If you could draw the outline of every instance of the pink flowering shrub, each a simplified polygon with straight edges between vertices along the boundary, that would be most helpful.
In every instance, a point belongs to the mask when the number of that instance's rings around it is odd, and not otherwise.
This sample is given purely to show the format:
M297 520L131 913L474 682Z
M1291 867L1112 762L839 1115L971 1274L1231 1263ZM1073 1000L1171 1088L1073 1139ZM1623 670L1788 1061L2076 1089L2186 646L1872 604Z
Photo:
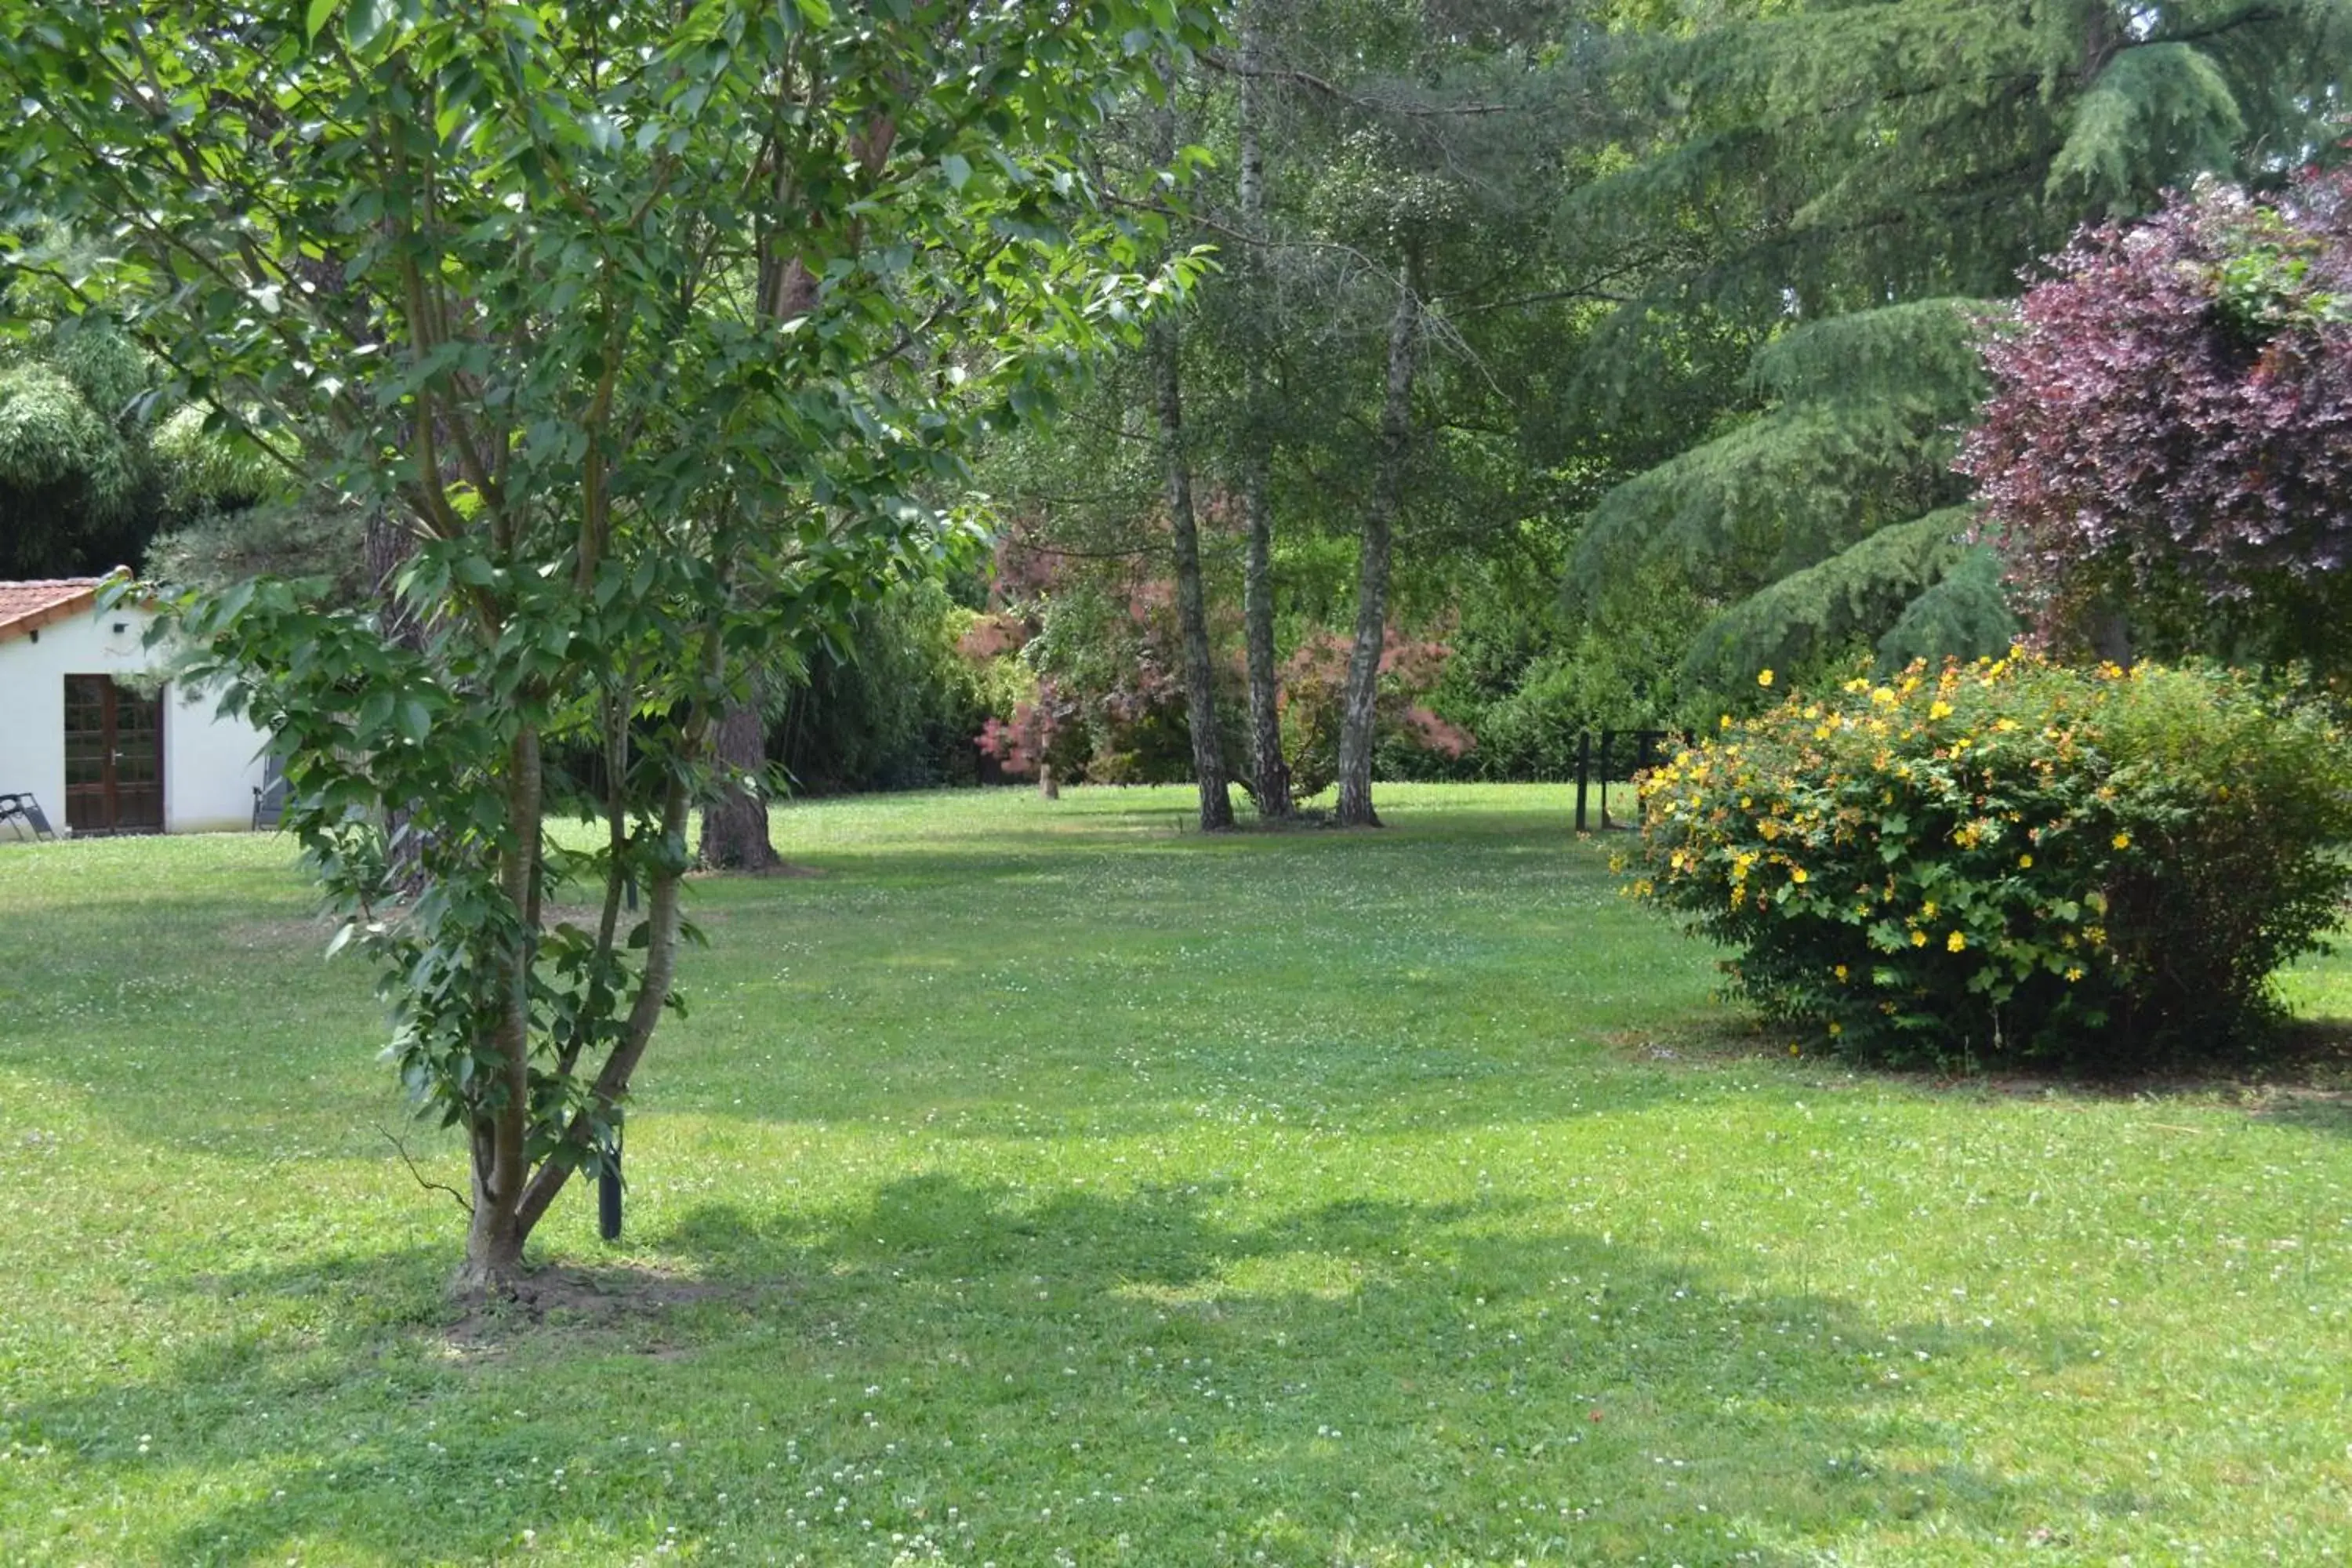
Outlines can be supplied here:
M1077 556L1029 548L1014 538L999 548L995 610L975 620L960 645L964 657L982 665L1019 660L1024 692L986 722L977 745L1011 774L1029 774L1049 763L1059 777L1103 783L1165 782L1192 776L1182 649L1173 587L1154 555ZM1319 627L1308 633L1278 670L1285 751L1297 798L1311 797L1335 780L1349 640ZM1378 719L1385 741L1456 757L1471 748L1470 736L1421 704L1443 674L1452 649L1440 641L1408 637L1391 626L1381 663ZM1211 623L1225 756L1238 784L1247 785L1247 707L1238 617L1230 605Z
M1319 627L1301 641L1281 669L1284 747L1297 799L1309 799L1336 782L1347 673L1352 639ZM1407 637L1391 625L1385 634L1375 712L1378 731L1384 740L1456 759L1475 746L1472 737L1421 703L1439 683L1453 649L1442 641Z

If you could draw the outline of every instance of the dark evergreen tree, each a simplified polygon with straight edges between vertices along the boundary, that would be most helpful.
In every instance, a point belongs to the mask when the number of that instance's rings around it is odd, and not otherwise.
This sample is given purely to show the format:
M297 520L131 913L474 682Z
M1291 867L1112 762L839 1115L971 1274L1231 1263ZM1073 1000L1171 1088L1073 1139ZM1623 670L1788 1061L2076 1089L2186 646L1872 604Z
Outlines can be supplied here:
M1989 566L1961 548L1949 458L1981 390L1969 362L1969 304L2015 293L2021 272L2086 219L2147 210L2164 190L2207 172L2273 183L2321 143L2352 54L2352 5L2328 0L1817 0L1794 5L1736 5L1728 18L1653 39L1626 81L1627 166L1573 192L1562 216L1562 234L1643 279L1596 342L1584 406L1613 426L1637 426L1661 403L1693 421L1687 450L1626 480L1593 510L1570 567L1575 598L1603 624L1630 584L1646 597L1660 575L1682 579L1716 616L1695 633L1684 674L1697 687L1738 691L1753 673L1880 642L1886 652L1966 651L2006 632ZM1745 344L1754 355L1748 376L1728 375L1721 350ZM1686 19L1727 9L1684 5Z

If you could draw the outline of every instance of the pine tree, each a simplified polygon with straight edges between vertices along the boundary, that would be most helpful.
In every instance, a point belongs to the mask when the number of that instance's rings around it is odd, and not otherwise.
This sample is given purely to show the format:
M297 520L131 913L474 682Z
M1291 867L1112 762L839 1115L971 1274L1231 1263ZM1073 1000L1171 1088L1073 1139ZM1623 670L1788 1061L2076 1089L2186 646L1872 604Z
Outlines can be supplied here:
M1570 196L1561 225L1648 279L1598 338L1585 392L1608 421L1637 425L1651 400L1682 406L1696 438L1666 463L1630 476L1592 510L1570 567L1575 596L1600 621L1635 579L1680 578L1717 615L1695 636L1683 673L1693 687L1738 690L1759 667L1799 665L1875 642L1885 656L1968 651L2007 634L1990 563L1958 545L1965 492L1948 474L1955 436L1982 392L1973 363L1971 303L2013 295L2021 272L2085 220L2147 211L2165 189L2212 171L2260 184L2312 153L2352 57L2352 6L2344 0L1868 0L1743 7L1731 20L1655 39L1627 79L1628 165ZM1746 344L1749 374L1727 376L1723 353Z

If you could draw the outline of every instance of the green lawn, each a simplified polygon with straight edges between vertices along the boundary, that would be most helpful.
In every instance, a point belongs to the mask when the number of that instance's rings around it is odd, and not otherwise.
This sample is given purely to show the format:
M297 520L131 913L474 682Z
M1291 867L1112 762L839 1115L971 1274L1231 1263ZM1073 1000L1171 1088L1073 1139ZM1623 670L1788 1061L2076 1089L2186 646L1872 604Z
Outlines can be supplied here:
M583 1187L541 1231L541 1252L586 1279L545 1321L458 1320L442 1297L462 1216L409 1179L380 1128L401 1132L429 1174L457 1180L452 1144L403 1124L362 971L329 963L284 842L257 837L0 847L0 1213L10 1254L0 1309L0 1562L733 1562L1168 1564L2327 1563L2352 1550L2352 1114L2324 1095L2093 1095L1854 1076L1767 1040L1709 1045L1711 958L1615 895L1604 848L1570 838L1562 789L1390 790L1388 832L1202 837L1180 832L1185 792L985 793L795 805L777 814L779 845L821 876L696 885L711 947L688 958L693 1013L656 1042L631 1121L629 1239L603 1247ZM2352 966L2322 963L2292 981L2307 1009L2352 1014Z

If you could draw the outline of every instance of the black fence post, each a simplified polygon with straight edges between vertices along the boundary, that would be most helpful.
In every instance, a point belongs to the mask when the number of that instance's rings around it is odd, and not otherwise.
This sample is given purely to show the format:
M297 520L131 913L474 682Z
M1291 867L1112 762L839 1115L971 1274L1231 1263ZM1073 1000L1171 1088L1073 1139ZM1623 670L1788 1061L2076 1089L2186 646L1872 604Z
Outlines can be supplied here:
M1611 763L1616 731L1605 729L1602 732L1598 768L1601 786L1600 795L1600 818L1601 830L1605 833L1612 829L1613 826L1610 814L1608 795L1611 774Z
M1589 730L1580 732L1580 742L1578 757L1575 820L1575 831L1580 835L1588 830L1587 795L1591 758L1591 736Z
M615 1128L612 1148L604 1152L600 1162L598 1180L598 1214L600 1237L607 1243L619 1241L622 1233L623 1220L623 1194L621 1135Z

